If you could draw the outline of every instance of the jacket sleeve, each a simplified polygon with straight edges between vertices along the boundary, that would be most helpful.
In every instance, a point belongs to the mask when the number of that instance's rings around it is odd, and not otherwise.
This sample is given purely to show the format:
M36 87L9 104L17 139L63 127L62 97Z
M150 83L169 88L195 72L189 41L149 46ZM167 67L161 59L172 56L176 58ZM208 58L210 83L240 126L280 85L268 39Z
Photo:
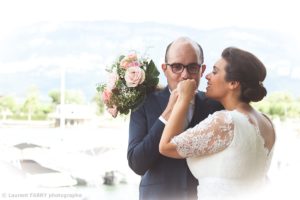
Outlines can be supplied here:
M154 118L154 123L149 123L149 113L147 113L146 106L144 105L135 111L131 113L130 119L129 130L129 138L127 154L128 163L130 167L135 173L140 175L144 175L146 171L154 165L160 155L159 150L159 144L161 136L163 130L165 125L157 118L160 116ZM149 124L152 124L152 126L148 127ZM150 112L150 110L147 111Z

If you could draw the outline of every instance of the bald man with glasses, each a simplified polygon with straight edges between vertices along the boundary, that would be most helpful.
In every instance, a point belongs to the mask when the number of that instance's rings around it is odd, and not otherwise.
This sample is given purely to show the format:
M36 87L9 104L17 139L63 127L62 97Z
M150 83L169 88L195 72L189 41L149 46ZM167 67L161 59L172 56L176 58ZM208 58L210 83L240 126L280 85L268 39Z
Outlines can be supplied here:
M188 167L185 159L180 160L165 157L159 153L159 143L164 127L168 120L174 104L173 98L178 83L183 80L190 79L194 79L199 87L200 80L206 68L203 57L203 51L200 45L191 39L184 37L180 37L167 46L165 57L165 63L161 66L166 77L168 85L163 90L154 92L142 103L137 110L131 113L129 129L129 139L127 155L129 167L136 173L141 176L141 180L139 188L139 200L154 199L159 199L186 200L197 199L197 187L198 183L191 173ZM193 127L212 113L223 108L220 104L205 97L204 92L196 91L195 99L191 100L188 114L186 117L186 128Z

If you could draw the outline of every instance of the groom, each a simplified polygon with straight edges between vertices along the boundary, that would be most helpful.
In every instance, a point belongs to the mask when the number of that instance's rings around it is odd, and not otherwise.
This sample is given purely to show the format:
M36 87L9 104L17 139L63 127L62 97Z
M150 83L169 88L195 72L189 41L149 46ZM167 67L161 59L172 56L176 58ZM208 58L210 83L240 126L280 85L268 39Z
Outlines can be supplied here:
M141 175L141 180L139 190L139 199L161 199L184 200L197 199L197 181L190 172L185 159L180 160L164 157L159 152L159 143L164 127L167 122L173 107L173 101L169 101L170 93L175 89L180 81L188 79L194 79L198 86L206 66L203 63L203 52L201 46L194 41L188 38L180 37L167 46L165 57L165 63L161 66L167 80L168 86L161 91L157 91L149 95L140 107L135 111L131 113L129 131L129 141L127 155L129 166L136 174ZM203 92L198 91L193 102L191 102L188 114L186 117L186 128L192 127L204 119L210 114L218 110L222 109L222 106L214 101L207 99Z

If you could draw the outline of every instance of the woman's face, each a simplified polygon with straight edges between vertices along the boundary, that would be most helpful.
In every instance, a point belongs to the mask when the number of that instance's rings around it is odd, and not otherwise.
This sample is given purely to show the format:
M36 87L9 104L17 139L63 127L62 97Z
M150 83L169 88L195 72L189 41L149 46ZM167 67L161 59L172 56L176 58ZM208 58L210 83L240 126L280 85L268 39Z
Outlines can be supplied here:
M213 71L206 75L207 82L206 93L207 97L213 98L214 99L219 100L227 96L228 90L229 82L226 82L225 79L226 71L225 73L225 68L227 64L227 61L224 59L222 58L218 60L213 67Z

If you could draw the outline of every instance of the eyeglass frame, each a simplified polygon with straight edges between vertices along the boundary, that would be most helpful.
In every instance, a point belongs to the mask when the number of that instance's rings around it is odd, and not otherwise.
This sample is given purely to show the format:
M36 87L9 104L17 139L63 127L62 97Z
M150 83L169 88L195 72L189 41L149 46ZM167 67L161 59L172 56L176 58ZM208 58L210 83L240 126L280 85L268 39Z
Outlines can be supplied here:
M171 67L171 71L176 74L181 74L184 70L186 68L188 73L193 74L198 74L202 66L206 65L205 64L191 63L187 65L185 65L181 63L176 63L168 64L170 63L166 63L165 62L166 66L170 66ZM189 67L193 65L197 65L199 67L197 72L195 73L191 73L189 69L190 69ZM179 72L174 72L173 69L173 65L176 65L174 64L180 65L182 66L182 70Z

